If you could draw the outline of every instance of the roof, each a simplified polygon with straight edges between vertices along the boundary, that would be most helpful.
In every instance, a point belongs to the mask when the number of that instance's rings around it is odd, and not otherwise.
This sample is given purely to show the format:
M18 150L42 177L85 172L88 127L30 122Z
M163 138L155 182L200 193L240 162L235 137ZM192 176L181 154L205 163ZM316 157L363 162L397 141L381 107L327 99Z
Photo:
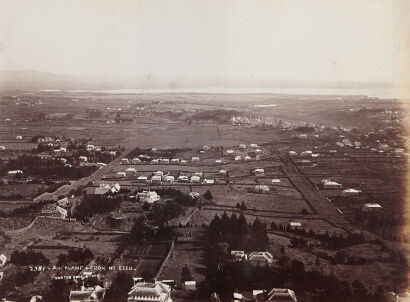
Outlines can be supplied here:
M291 290L290 289L278 288L273 288L268 294L268 301L292 301L296 302L297 300L295 293Z
M134 296L143 297L145 301L153 301L155 297L156 298L161 298L163 299L167 297L170 293L170 286L162 283L163 282L150 283L142 282L138 282L133 286L128 294L128 296Z

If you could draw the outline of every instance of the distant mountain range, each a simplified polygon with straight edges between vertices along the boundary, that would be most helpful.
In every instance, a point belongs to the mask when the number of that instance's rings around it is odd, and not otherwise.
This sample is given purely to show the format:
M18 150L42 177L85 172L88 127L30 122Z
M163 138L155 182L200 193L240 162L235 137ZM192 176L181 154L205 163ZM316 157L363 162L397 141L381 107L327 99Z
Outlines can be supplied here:
M230 80L213 77L197 77L195 78L182 76L170 78L159 78L151 75L139 76L111 75L67 75L36 71L26 70L28 71L0 71L0 88L23 89L116 89L135 88L148 89L163 88L167 89L174 88L228 87L280 88L365 88L391 88L389 84L373 82L352 83L346 82L332 82L327 83L311 81L307 82L249 80L239 79Z

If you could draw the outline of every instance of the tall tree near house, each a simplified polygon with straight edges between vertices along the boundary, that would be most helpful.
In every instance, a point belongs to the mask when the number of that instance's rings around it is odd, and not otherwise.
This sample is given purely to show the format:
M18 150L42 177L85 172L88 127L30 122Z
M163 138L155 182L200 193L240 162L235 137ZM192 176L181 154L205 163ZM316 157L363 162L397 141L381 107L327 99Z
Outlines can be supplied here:
M181 275L181 282L184 283L185 281L189 281L193 279L190 271L186 263L185 262L185 266L182 268Z

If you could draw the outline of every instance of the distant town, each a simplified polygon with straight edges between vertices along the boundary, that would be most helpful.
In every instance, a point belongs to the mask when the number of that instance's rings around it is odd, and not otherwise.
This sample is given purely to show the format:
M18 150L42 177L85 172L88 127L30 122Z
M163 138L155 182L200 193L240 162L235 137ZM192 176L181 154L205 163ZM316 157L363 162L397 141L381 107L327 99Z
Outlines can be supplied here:
M405 147L408 136L405 129L407 104L399 100L360 96L254 94L152 93L148 94L25 90L3 90L0 95L0 296L3 301L95 301L175 301L287 301L291 302L336 301L402 301L407 296L408 244L403 219L408 153Z

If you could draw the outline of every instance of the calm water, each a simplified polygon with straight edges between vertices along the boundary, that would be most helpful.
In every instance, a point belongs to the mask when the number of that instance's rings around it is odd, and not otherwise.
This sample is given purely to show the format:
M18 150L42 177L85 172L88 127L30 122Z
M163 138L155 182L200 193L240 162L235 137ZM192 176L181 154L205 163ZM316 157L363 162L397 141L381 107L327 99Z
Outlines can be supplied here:
M381 98L383 99L402 98L409 98L410 94L407 92L400 92L394 89L378 88L353 89L325 88L235 88L227 88L212 87L208 88L160 89L122 89L100 90L67 90L45 89L39 90L43 92L59 92L82 93L95 93L118 94L142 94L165 93L225 93L229 94L264 93L302 95L327 95L352 96L356 95Z

